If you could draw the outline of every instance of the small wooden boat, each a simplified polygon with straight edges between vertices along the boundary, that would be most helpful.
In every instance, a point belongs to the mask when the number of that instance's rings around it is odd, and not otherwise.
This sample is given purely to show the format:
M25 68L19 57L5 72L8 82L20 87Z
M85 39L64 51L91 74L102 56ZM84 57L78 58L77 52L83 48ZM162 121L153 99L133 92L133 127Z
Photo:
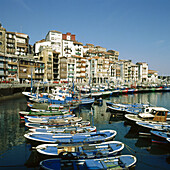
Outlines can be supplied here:
M32 109L48 110L57 110L65 108L64 107L64 106L59 104L55 104L41 103L27 103L27 106L31 108Z
M93 132L96 131L96 127L95 126L91 127L93 126L78 127L71 126L69 127L59 127L61 128L53 127L40 128L34 129L35 128L28 129L32 132L45 133L70 133L72 134L75 133L73 134L78 133Z
M111 169L128 169L133 166L135 165L137 160L135 156L131 155L122 155L114 157L109 157L96 159L92 159L76 160L66 160L54 158L55 159L47 159L43 161L40 162L40 166L44 169L53 170L59 170L57 169L65 170L72 169L91 170L99 170L104 169L102 170Z
M51 116L62 115L69 114L73 113L68 110L64 110L66 111L58 111L52 112L48 111L44 112L35 112L29 111L31 112L24 111L20 111L19 113L20 119L25 119L24 116L29 116L27 115L32 116Z
M27 120L41 121L48 121L56 119L64 119L71 118L75 117L75 114L66 114L64 115L49 116L31 116L27 115L29 116L24 116L25 120L25 122L30 122Z
M167 138L170 138L170 132L168 131L169 132L157 131L153 130L149 132L151 133L153 139L152 142L159 143L168 143Z
M81 127L90 126L90 121L80 121L82 122L78 122L72 123L74 122L68 122L61 124L47 124L33 123L25 123L25 126L29 128L36 128L34 129L39 128L45 128L45 129L53 127L55 128L58 127L64 127L62 126L69 127Z
M124 147L124 145L122 142L116 141L110 141L101 143L97 144L81 145L66 145L50 144L46 144L38 145L36 148L36 149L40 154L50 156L55 156L64 159L82 159L93 158L97 157L97 158L101 157L112 156L116 155L122 151Z
M92 132L84 133L68 134L60 133L56 134L52 133L28 133L24 135L25 138L32 141L47 143L51 143L66 144L86 143L98 143L107 141L112 139L116 136L117 132L114 130L100 130L102 131Z
M159 124L161 123L157 124L156 122L154 123L152 123L140 121L135 123L141 127L145 128L149 130L153 130L164 131L170 131L170 125L168 124Z
M169 137L165 139L169 142L167 143L170 143L170 137Z
M49 124L62 124L66 123L64 124L71 123L80 122L82 119L82 117L64 117L66 118L62 118L58 119L59 118L50 119L46 118L48 119L42 118L30 118L29 117L28 122L34 123Z

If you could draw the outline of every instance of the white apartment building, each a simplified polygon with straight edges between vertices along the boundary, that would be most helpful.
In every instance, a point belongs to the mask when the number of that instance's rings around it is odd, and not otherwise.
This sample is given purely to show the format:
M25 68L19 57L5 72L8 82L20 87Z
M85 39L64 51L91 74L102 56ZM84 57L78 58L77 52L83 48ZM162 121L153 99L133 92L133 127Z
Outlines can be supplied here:
M37 41L34 45L34 50L35 54L38 54L39 53L41 48L43 47L47 47L47 46L51 47L51 42L49 41L47 41L43 39L44 40Z
M139 62L135 64L138 65L138 73L139 71L138 75L138 79L140 83L146 83L148 80L148 64L145 62Z
M58 31L54 30L52 30L48 32L45 39L46 41L50 41L51 42L51 46L53 50L59 53L60 53L59 56L59 57L63 56L62 49L62 33Z

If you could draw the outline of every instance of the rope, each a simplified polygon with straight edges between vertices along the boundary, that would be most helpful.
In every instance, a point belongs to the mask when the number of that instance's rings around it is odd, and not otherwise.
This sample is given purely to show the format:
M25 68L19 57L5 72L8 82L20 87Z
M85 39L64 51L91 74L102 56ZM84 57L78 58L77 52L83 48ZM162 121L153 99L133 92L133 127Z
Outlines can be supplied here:
M133 154L133 152L135 156L137 152L133 149L132 148L125 144L124 144L126 148L129 152Z

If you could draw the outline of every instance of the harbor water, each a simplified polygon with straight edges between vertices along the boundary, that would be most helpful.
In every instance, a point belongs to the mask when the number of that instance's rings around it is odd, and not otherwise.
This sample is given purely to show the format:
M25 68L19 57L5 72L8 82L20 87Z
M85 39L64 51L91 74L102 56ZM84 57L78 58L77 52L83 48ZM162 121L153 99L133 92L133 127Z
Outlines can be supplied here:
M135 168L137 170L163 170L170 169L170 149L162 145L152 143L150 136L139 136L139 131L138 127L132 126L127 124L124 118L115 115L110 113L107 109L106 105L106 101L118 103L149 103L155 106L161 106L166 108L170 111L170 92L161 92L157 93L151 92L153 93L145 93L115 96L104 98L102 106L94 105L90 108L84 107L77 109L76 113L84 118L82 120L88 120L96 126L97 130L109 129L113 129L117 131L115 139L124 143L125 147L122 152L122 154L134 154L137 158L137 162ZM38 157L36 152L26 140L23 135L27 132L27 130L24 125L24 122L20 121L19 115L19 111L27 109L26 101L27 100L23 97L13 99L0 101L0 169L39 169L38 163Z

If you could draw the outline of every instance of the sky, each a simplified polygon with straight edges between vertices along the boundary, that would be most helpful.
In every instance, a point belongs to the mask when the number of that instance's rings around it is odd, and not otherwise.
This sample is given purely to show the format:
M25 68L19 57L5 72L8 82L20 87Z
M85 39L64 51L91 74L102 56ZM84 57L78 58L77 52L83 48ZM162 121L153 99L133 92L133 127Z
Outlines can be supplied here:
M2 25L7 31L24 33L29 35L30 39L30 44L32 45L37 41L44 39L48 32L48 31L53 30L59 31L65 34L65 33L69 32L76 35L76 40L86 45L86 43L94 44L96 46L101 46L109 50L114 50L119 51L119 59L132 60L133 63L140 62L144 62L148 63L149 69L157 71L159 75L170 75L170 0L0 0L0 21Z

